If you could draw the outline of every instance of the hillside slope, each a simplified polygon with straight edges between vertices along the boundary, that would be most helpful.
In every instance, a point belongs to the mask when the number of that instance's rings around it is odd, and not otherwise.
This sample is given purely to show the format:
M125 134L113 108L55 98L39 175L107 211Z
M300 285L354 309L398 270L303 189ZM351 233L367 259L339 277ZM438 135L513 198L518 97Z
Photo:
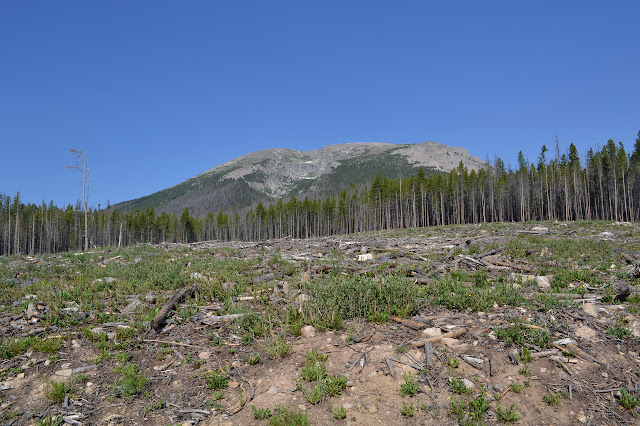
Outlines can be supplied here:
M152 207L158 211L178 213L188 206L192 214L200 215L210 211L240 211L255 204L259 201L268 202L281 198L312 196L323 196L335 194L352 183L366 185L379 173L387 177L407 176L414 173L420 166L429 172L448 171L458 166L461 160L469 170L478 170L486 165L479 157L472 157L465 148L449 147L432 141L419 144L360 143L332 145L316 150L304 151L276 148L250 153L215 167L177 185L144 197L115 205L119 210L128 211Z

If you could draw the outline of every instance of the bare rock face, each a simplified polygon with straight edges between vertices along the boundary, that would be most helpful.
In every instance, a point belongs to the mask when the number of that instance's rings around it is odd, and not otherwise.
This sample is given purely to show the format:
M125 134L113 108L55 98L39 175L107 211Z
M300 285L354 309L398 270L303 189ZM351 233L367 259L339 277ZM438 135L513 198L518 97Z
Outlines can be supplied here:
M369 142L331 145L316 150L304 151L276 148L253 152L224 163L172 187L144 197L145 206L150 205L162 211L179 213L186 206L192 207L195 214L201 213L196 206L211 204L223 210L253 206L259 201L271 201L286 197L324 196L327 192L347 188L350 183L369 184L379 171L383 176L409 175L417 172L419 167L434 171L450 171L462 164L468 170L478 170L487 166L479 157L472 157L466 149L430 142L414 144L400 144ZM134 209L140 207L141 198L116 205L120 209ZM250 193L244 201L245 205L238 205L230 195L238 191Z
M199 176L210 174L220 174L226 179L241 179L258 173L264 178L249 184L255 189L269 193L276 197L286 196L297 183L306 180L314 180L331 173L345 161L360 157L369 157L377 155L393 155L405 158L408 163L416 167L420 166L441 171L448 171L458 167L460 161L468 170L478 170L486 165L479 157L472 157L465 148L451 147L433 142L426 142L418 144L398 144L371 142L369 143L355 143L332 145L316 150L304 151L276 148L250 153L211 169Z

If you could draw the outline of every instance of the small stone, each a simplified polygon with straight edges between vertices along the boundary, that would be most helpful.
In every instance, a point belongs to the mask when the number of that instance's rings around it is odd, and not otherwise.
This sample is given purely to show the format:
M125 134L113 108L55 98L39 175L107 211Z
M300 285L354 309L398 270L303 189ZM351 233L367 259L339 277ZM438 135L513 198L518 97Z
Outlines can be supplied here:
M591 328L587 326L580 326L576 328L575 333L576 336L586 340L592 341L593 340L597 337L598 333L594 330Z
M267 394L270 395L275 395L281 391L276 387L272 385L267 391Z
M427 338L440 336L442 333L440 328L436 327L428 327L430 328L425 328L422 332L423 337Z
M68 368L64 369L58 370L54 373L57 375L64 377L70 377L72 374L72 369Z
M235 368L239 368L243 365L241 361L237 360L233 361L231 365Z
M155 293L151 292L150 292L145 295L145 301L150 304L155 304L157 300L157 297Z
M358 255L358 256L357 260L360 261L360 262L373 260L373 255L370 253L366 253L368 254L364 254Z
M309 326L304 326L301 331L302 336L308 339L308 338L312 338L315 337L316 333L316 330L314 326L308 325Z
M203 351L198 354L198 358L202 360L206 360L210 358L211 352L209 351Z
M301 411L306 411L307 409L307 407L306 406L302 404L298 404L297 408L298 407Z
M548 371L547 368L543 367L541 367L540 370L541 373L546 373Z
M504 385L499 383L493 386L496 391L502 393L504 390Z
M136 298L125 307L121 312L122 314L129 315L135 312L138 307L142 305L142 302L138 299Z
M593 317L597 317L598 316L595 305L592 303L584 303L581 307L584 312Z
M223 285L222 286L225 291L228 291L232 289L236 286L236 283L234 282L225 282L221 284Z
M474 383L468 379L467 378L463 378L462 380L466 387L472 389L476 387Z
M346 410L350 410L353 409L354 405L353 403L343 403L342 407Z
M36 307L34 303L29 303L25 313L27 321L33 318L37 318L39 314L39 312Z
M17 374L16 378L19 379L23 379L25 377L25 373L20 373L18 374Z
M71 345L72 349L77 349L81 348L81 347L80 343L77 340L73 339L75 340L71 340Z
M582 410L578 412L577 418L580 423L585 423L587 422L587 418L584 412Z
M376 413L378 410L377 406L374 404L369 406L368 407L367 409L369 413Z
M540 288L546 289L550 289L551 287L551 280L552 276L536 276L536 282Z
M230 381L229 380L228 385L230 388L234 388L234 389L239 387L239 383L236 381Z

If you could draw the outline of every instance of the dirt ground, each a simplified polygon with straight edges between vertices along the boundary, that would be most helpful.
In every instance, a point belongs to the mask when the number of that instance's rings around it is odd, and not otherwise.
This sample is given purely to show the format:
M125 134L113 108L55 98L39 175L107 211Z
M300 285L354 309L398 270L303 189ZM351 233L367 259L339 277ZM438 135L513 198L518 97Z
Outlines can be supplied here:
M2 418L6 425L54 424L111 425L231 425L268 424L268 420L255 420L253 407L273 411L278 404L305 413L311 424L409 424L473 424L471 418L450 413L452 401L468 401L484 394L489 407L480 423L496 424L506 420L502 414L513 406L518 416L517 425L601 425L640 424L638 408L626 409L620 405L621 388L638 396L640 377L640 317L632 301L639 283L633 274L638 265L619 256L612 260L617 273L602 274L608 288L630 285L631 300L620 303L603 297L603 291L593 290L596 296L551 309L497 305L483 313L449 309L428 303L412 315L413 324L400 319L377 324L361 319L346 320L341 331L306 330L301 337L287 336L292 354L275 360L266 353L264 338L244 346L232 320L210 320L218 313L215 306L201 306L188 321L170 322L159 331L139 330L135 344L126 351L149 379L143 394L126 398L114 396L114 358L97 362L101 352L78 328L49 334L65 337L57 360L32 350L0 362L0 389ZM638 223L609 227L613 232L596 229L573 235L571 229L545 223L545 230L527 225L480 232L478 227L452 228L442 235L410 233L384 233L326 239L268 241L260 243L194 243L188 247L193 251L232 247L249 257L276 250L288 262L309 262L339 251L348 259L344 273L356 273L383 258L388 265L429 260L430 270L416 276L416 283L433 273L445 273L455 269L484 270L491 276L537 275L536 262L530 259L487 259L477 255L489 247L500 248L523 232L555 238L581 238L611 241L614 246L639 250L640 238ZM296 385L307 354L314 349L327 355L327 373L347 376L348 383L342 394L312 405ZM530 345L531 360L524 363L522 353L496 336L496 328L511 325L518 319L549 332L549 348ZM29 335L41 325L36 321L27 321L21 330L14 324L25 319L8 311L0 316L0 328L5 338ZM229 383L217 396L204 382L201 369L228 371ZM51 381L62 381L74 385L64 402L53 403L47 395ZM115 323L91 323L110 335L127 323L126 315ZM450 378L464 379L470 395L452 394ZM412 396L401 394L401 387L413 374L419 390ZM622 322L632 335L620 340L609 331ZM457 247L467 247L476 243L476 255L455 252ZM366 245L373 260L356 261ZM425 339L431 339L433 353L428 366ZM333 409L344 407L346 419L335 419ZM257 352L262 360L253 366L247 359ZM522 293L551 291L522 286ZM322 268L311 268L309 280L322 273ZM156 300L145 300L145 310L154 308ZM211 340L212 332L221 339L214 345ZM544 400L556 395L555 406ZM161 249L172 250L173 245L159 245ZM302 278L283 276L280 281ZM165 301L173 293L165 291Z

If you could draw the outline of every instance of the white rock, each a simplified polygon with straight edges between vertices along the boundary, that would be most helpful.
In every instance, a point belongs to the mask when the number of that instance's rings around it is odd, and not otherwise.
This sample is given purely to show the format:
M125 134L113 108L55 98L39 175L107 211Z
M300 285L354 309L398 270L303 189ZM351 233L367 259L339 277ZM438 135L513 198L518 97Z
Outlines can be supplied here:
M202 360L206 360L210 358L211 352L209 351L203 351L198 354L198 358Z
M37 317L39 314L39 312L36 307L35 305L36 304L30 303L27 308L26 311L26 319L29 320L32 318L37 318Z
M301 331L303 337L307 338L311 338L315 337L316 333L316 329L312 326L308 325L308 326L303 327Z
M581 307L584 312L593 317L597 317L598 316L595 305L592 303L584 303Z
M536 276L536 281L539 287L540 287L544 289L550 289L551 287L551 282L552 276Z
M54 373L57 375L64 377L70 377L72 374L72 369L68 368L64 369L58 370Z
M436 327L431 327L429 328L425 328L422 332L423 337L427 338L440 336L442 333L440 328Z
M368 254L364 254L358 255L357 261L366 261L373 260L373 255L370 253L366 253Z
M267 391L267 394L270 395L274 395L280 392L279 388L276 388L278 387L272 385Z

